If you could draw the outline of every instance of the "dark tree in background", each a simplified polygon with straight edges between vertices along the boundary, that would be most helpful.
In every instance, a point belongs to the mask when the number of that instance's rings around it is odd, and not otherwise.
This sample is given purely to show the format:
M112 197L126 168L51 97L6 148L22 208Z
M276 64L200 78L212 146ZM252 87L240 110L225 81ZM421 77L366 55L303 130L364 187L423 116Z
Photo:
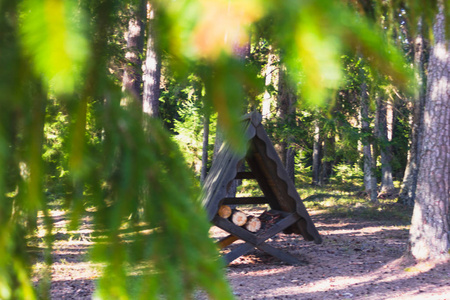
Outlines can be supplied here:
M145 33L146 16L147 6L147 0L140 0L135 4L130 5L130 17L126 34L126 48L124 69L123 78L123 89L136 101L140 102L142 91L142 61Z

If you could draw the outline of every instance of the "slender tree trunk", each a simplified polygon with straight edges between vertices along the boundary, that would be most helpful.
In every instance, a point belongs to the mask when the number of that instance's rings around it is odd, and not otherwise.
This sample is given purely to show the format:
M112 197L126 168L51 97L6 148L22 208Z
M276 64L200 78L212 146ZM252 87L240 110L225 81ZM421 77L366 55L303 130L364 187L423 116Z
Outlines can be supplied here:
M278 105L277 116L281 123L283 127L287 125L287 127L295 126L295 122L294 118L295 114L295 107L296 97L289 82L287 75L285 66L281 66L279 71L278 86ZM287 170L291 171L291 178L295 177L293 173L294 169L294 164L295 150L290 144L293 140L293 136L289 134L286 137L283 132L283 141L279 143L275 146L282 162Z
M141 57L143 52L145 32L144 26L146 17L146 0L140 0L135 7L132 8L132 15L128 24L128 30L126 34L126 41L127 45L125 57L126 61L124 68L123 81L122 79L123 86L123 90L133 97L135 101L139 101L141 98L141 90L142 78L141 74L142 62ZM124 103L129 103L130 99L126 99Z
M450 260L450 213L449 209L450 193L450 51L449 47L450 43L445 34L445 20L443 5L441 1L440 9L433 27L434 41L428 67L428 78L421 147L417 189L410 233L411 254L417 259L428 260Z
M161 75L161 59L157 42L158 38L158 33L155 25L156 23L155 18L157 17L157 13L154 1L150 1L150 8L148 25L147 46L145 64L143 68L144 76L143 102L142 104L144 113L151 117L158 117L159 114L160 79Z
M319 120L315 120L314 123L314 135L313 154L312 161L313 159L312 168L312 184L315 185L319 185L320 183L320 173L321 157L322 145L322 141L320 133L320 124Z
M335 152L335 137L333 133L329 133L324 137L323 144L323 153L322 164L321 162L322 167L320 172L319 183L321 185L328 183L329 183L329 178L330 178L332 174L333 162L333 156Z
M289 176L289 177L295 184L295 158L296 152L294 148L292 147L288 147L286 154L286 170Z
M376 161L373 149L373 140L369 122L369 97L367 89L367 85L364 81L361 85L361 95L360 116L363 150L364 174L364 180L365 192L369 195L372 202L377 202L377 182L375 174Z
M285 103L282 105L285 110L284 114L284 121L290 129L297 125L295 118L296 106L297 97L287 77L286 70L280 71L278 81L283 81L285 85L279 85L280 90L279 91L280 95L279 96L285 100L279 101ZM289 133L286 139L286 144L284 150L284 161L285 168L289 176L294 183L295 181L295 158L296 150L294 147L294 136Z
M398 201L404 205L413 206L414 204L418 175L419 159L419 153L420 145L419 136L420 128L422 127L424 106L425 104L425 85L424 80L425 72L424 68L425 60L424 52L425 48L424 41L421 33L419 33L414 42L414 64L416 72L416 78L418 85L414 101L412 103L412 112L410 116L411 134L410 147L408 153L407 163L402 183L401 190ZM422 32L422 26L419 24L418 32Z
M282 128L286 120L287 116L289 112L289 97L287 85L286 71L284 64L280 68L279 74L278 97L277 117ZM278 142L275 147L282 162L285 166L286 160L286 155L287 143L285 138L283 138L282 141Z
M265 70L265 82L266 90L264 94L264 97L262 103L262 115L263 119L266 119L270 117L271 110L271 106L274 99L273 100L274 97L269 93L270 92L266 89L275 82L275 80L274 80L276 76L274 73L276 68L275 65L276 60L277 60L276 56L273 52L272 48L270 46L268 57L268 61Z
M209 136L209 131L210 117L208 113L205 113L203 123L203 134L202 155L202 163L200 179L201 183L203 183L206 177L207 173L208 154Z
M381 182L381 193L385 194L390 193L395 189L393 181L391 160L392 162L392 147L391 145L393 133L394 115L394 111L392 102L385 102L381 100L381 97L378 97L378 101L379 120L378 118L379 123L378 138L380 142L381 166L382 175Z

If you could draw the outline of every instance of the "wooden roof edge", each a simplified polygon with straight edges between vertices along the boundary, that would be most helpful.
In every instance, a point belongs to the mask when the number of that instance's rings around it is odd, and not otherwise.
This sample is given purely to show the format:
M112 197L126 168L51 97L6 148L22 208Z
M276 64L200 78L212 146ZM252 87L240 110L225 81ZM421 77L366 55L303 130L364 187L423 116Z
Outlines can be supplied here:
M255 111L253 111L243 116L242 119L243 121L248 120L249 120L251 124L256 127L260 124L262 123L262 116L259 112Z
M221 184L225 186L235 178L238 171L237 168L237 164L244 159L247 153L238 153L234 151L226 141L222 145L216 158L213 162L210 171L205 179L205 183L209 183L206 187L209 190L206 190L204 185L201 195L201 202L206 210L210 221L213 219L219 207L219 201L225 197L226 193L226 188L217 186ZM245 135L247 144L253 139L256 134L256 130L252 120L254 117L250 116L250 118L244 119L242 121L250 120L250 122L243 127L243 134ZM216 163L224 163L226 168L232 168L228 171L221 168L216 168ZM217 173L221 173L225 177L220 180L215 179L210 183L208 182L213 179L212 177L220 175ZM228 158L228 162L223 162L223 159L231 153L232 155ZM235 163L231 162L235 161Z
M314 240L315 243L320 244L322 241L322 239L314 224L305 207L296 189L294 184L287 173L283 165L276 162L279 161L279 157L274 157L272 152L268 150L268 143L272 143L267 135L267 134L261 124L260 124L262 131L257 128L256 132L256 136L265 143L266 154L268 158L275 162L276 168L277 177L286 183L287 187L287 192L288 196L292 198L296 204L296 211L306 222L306 230L309 236L309 237L304 236L305 239L310 240Z

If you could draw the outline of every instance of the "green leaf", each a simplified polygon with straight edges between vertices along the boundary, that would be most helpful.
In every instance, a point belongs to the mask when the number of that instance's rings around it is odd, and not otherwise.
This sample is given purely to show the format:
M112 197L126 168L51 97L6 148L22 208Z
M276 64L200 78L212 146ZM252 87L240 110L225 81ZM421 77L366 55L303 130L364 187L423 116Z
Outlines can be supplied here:
M77 7L77 1L73 0L24 0L21 7L21 17L20 30L24 50L31 58L36 73L43 76L44 80L48 85L56 94L69 93L73 92L79 79L89 52L87 40L83 33L82 24L83 17L81 12Z

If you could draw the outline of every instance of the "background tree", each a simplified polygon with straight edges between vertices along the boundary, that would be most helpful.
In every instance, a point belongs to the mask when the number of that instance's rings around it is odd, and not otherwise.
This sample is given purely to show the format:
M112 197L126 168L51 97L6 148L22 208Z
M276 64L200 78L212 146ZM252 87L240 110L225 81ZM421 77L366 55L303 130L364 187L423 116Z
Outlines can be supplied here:
M158 44L159 34L157 27L158 23L157 1L146 1L149 7L148 16L146 55L143 70L144 74L143 75L143 111L151 117L159 117L159 111L160 83L161 75L161 60L160 45Z
M426 83L425 70L427 46L428 44L425 40L423 34L424 27L419 20L419 24L413 47L414 51L414 63L415 75L418 86L414 98L411 102L411 112L410 119L411 135L407 161L399 197L399 201L404 204L410 206L414 206L415 194L418 176L420 141L420 130L422 127L425 99Z
M128 27L125 38L126 40L126 48L124 68L122 84L124 90L136 101L140 102L142 91L142 62L144 42L146 17L147 5L147 1L143 0L140 0L135 3L131 4L129 9L130 17L128 23Z

